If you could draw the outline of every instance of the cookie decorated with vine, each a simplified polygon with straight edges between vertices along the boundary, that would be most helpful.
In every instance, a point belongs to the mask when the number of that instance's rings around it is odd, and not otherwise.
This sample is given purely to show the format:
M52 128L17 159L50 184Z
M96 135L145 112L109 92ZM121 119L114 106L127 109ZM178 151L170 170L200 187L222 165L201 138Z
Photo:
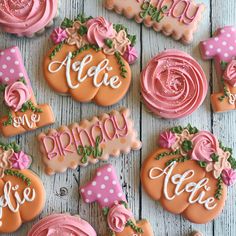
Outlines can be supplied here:
M185 127L178 126L165 131L159 135L159 148L147 157L142 167L141 176L142 183L145 190L152 199L159 201L163 207L168 211L175 214L180 214L193 223L204 224L216 218L222 212L227 196L227 187L233 185L236 179L236 161L233 157L231 148L224 147L218 139L211 133L207 131L200 131L196 128L189 125Z
M44 75L46 80L50 87L58 93L64 95L69 95L75 100L81 102L93 102L99 105L104 106L112 105L118 102L124 97L128 90L131 82L131 74L130 65L136 61L137 57L137 52L134 46L137 37L129 34L127 28L122 25L111 23L102 17L91 18L80 15L73 19L65 18L60 27L55 28L51 35L54 46L48 52L44 61Z
M17 144L13 143L6 145L0 142L0 196L1 200L0 213L0 233L10 233L15 231L24 223L32 220L40 214L44 207L45 201L45 190L43 185L39 177L35 173L28 169L31 163L31 157L21 150Z

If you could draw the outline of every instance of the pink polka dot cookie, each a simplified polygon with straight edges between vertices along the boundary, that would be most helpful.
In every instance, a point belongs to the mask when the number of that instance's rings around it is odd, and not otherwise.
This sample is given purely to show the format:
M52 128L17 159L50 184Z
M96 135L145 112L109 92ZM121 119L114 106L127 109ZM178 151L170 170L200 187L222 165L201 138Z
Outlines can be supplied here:
M0 121L0 132L3 136L8 137L14 136L20 134L54 123L54 116L52 110L50 106L46 104L38 105L35 98L28 75L23 64L23 60L21 56L19 48L15 46L0 51L0 89L3 94L3 101L8 111L6 115L1 114Z
M95 176L92 180L85 185L80 188L80 190L83 200L87 203L97 202L102 210L103 214L105 217L108 227L112 233L116 236L138 235L145 236L154 236L151 226L146 220L143 220L136 222L131 211L128 207L127 201L121 186L119 182L113 166L108 164L97 169Z
M213 59L216 67L217 74L223 82L222 91L223 92L212 94L211 99L213 110L216 112L224 112L236 109L236 75L235 77L236 69L235 65L236 51L236 28L231 26L225 26L227 27L220 28L214 33L213 37L207 40L201 42L199 46L201 51L202 57L205 60Z

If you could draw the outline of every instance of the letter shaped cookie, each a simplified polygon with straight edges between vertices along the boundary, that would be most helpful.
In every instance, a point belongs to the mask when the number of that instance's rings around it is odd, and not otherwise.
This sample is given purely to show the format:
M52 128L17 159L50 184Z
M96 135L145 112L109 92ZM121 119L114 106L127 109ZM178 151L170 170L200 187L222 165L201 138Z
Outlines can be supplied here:
M216 218L221 212L224 206L227 195L227 186L232 185L236 179L235 160L233 159L231 149L222 146L214 135L207 131L199 131L194 127L189 125L184 128L179 126L163 132L159 138L159 143L160 147L149 156L145 161L142 167L141 174L142 183L145 190L152 199L158 200L167 211L176 214L180 214L193 223L204 224Z
M102 210L107 222L108 227L113 234L117 236L131 236L135 235L146 236L154 236L151 226L148 221L144 220L139 221L136 223L133 217L132 213L128 207L127 202L116 174L113 166L109 164L101 167L96 170L95 178L88 183L84 186L82 186L80 190L83 200L87 203L97 202Z
M170 36L176 40L180 40L184 43L191 43L193 39L193 34L196 30L202 14L205 8L204 4L196 4L191 0L128 0L124 1L116 0L104 0L105 7L109 10L114 10L116 13L125 15L129 19L133 18L138 23L144 23L144 25L148 27L152 27L156 32L162 31L163 35Z
M216 112L224 112L236 109L236 74L235 76L236 68L236 61L234 60L236 56L236 31L235 27L229 26L225 26L227 27L220 28L215 32L213 37L207 40L200 43L200 49L202 56L204 60L214 59L217 74L220 78L222 82L223 86L223 91L219 93L212 94L211 99L213 110Z
M74 100L81 102L88 102L92 101L101 106L107 106L115 104L124 97L130 85L131 79L131 72L129 64L132 64L137 58L137 53L134 47L136 37L128 34L127 29L120 24L116 25L109 22L102 17L92 18L93 17L86 18L80 15L76 19L72 20L66 18L59 27L52 32L51 37L55 45L47 54L44 61L44 72L45 78L51 88L60 94L71 95Z
M50 106L46 104L38 105L35 99L29 79L26 71L24 67L22 58L18 47L15 46L10 48L0 51L0 89L3 94L4 103L7 109L7 115L0 118L0 132L3 136L8 137L14 136L25 132L34 130L41 127L54 123L54 116L52 110Z
M5 145L1 144L0 147L0 214L0 233L10 233L15 231L25 222L31 221L40 214L43 209L45 202L45 192L44 187L41 181L38 176L28 169L31 163L31 158L26 154L22 151L20 151L18 146L14 144Z

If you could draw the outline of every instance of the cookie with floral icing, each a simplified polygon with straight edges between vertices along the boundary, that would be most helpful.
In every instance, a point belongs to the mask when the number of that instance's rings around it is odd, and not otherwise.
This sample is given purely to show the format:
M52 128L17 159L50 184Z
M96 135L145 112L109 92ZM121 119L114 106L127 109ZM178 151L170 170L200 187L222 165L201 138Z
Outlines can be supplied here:
M34 96L30 81L27 73L23 64L23 61L18 47L14 46L4 50L0 50L0 92L2 93L3 99L6 109L5 114L7 115L1 114L0 121L0 132L3 136L8 137L13 136L37 129L37 128L45 126L54 123L54 116L52 110L50 106L46 104L38 105Z
M0 215L0 233L10 233L15 231L24 223L32 220L40 214L43 209L45 202L45 192L44 187L39 177L34 173L28 169L31 163L31 157L29 156L21 150L20 150L19 146L14 143L6 145L0 143L0 194L1 198Z
M225 26L227 27L220 28L214 33L213 37L207 40L203 41L199 45L202 57L205 60L214 59L214 63L216 68L217 76L221 79L222 85L222 90L220 93L216 93L211 95L211 99L213 110L216 112L224 112L234 110L236 109L236 59L235 61L236 55L236 28L232 26Z
M134 217L131 211L128 207L127 201L125 196L120 185L114 168L112 165L108 164L101 167L96 170L95 177L89 182L85 185L80 188L80 190L83 200L87 203L97 202L102 210L104 216L111 234L109 235L122 236L131 236L135 235L146 236L154 236L151 226L148 221L144 220L139 221L135 223Z
M38 33L42 33L45 29L53 24L53 20L56 16L58 11L58 0L23 0L19 1L5 0L0 0L0 27L6 32L20 36L24 36L31 37Z
M159 201L166 210L175 214L180 214L193 223L204 224L216 218L221 212L225 204L227 196L227 187L233 184L236 179L236 161L233 157L231 148L224 147L214 135L207 131L200 131L196 128L189 125L185 127L178 126L165 131L159 135L159 148L151 154L145 161L142 167L141 174L142 185L150 197Z
M148 27L152 27L156 32L162 31L163 35L170 36L176 40L180 40L184 43L191 43L193 39L193 33L196 31L203 12L205 8L204 4L197 4L190 0L177 0L173 1L165 0L128 0L124 1L116 0L104 0L105 7L109 10L114 10L116 13L125 15L128 19L133 18L138 23L144 23L144 25Z
M88 236L95 236L97 235L95 231L91 225L89 223L82 219L78 216L72 216L69 214L53 214L46 217L45 217L34 225L33 225L32 229L28 232L27 236L44 236L48 235L57 236L61 235L65 236L69 235Z
M136 36L128 34L128 30L123 25L117 24L112 24L102 17L98 17L94 18L90 17L86 18L80 15L73 20L66 18L59 27L54 30L51 35L51 39L55 45L49 51L44 60L44 72L45 78L50 87L58 93L66 95L71 95L74 100L81 102L88 102L92 101L101 106L107 106L115 104L123 98L127 92L131 82L131 72L129 64L134 63L137 58L137 52L134 47Z
M149 110L160 117L168 119L172 119L181 118L191 114L202 104L206 96L208 87L208 83L204 72L199 64L196 60L186 53L178 50L171 49L162 52L150 60L141 74L141 92L143 101Z

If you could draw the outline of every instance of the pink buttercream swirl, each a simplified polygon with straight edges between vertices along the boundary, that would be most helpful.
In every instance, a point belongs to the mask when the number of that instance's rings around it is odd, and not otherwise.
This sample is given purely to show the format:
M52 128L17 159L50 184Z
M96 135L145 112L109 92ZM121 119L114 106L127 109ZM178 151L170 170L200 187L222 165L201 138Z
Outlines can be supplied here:
M13 168L21 170L26 169L30 166L31 162L31 158L22 151L21 151L17 153L15 153L13 154L10 159Z
M58 0L0 0L0 28L1 26L5 32L16 34L19 36L31 36L35 33L39 31L50 23L56 15L58 6Z
M25 84L19 81L18 81L14 83L10 85L9 85L5 88L4 99L7 106L11 108L16 112L20 110L21 109L23 104L28 101L31 97L29 90Z
M228 186L230 186L234 184L236 180L236 171L230 168L227 168L222 171L222 176L221 174L224 183Z
M229 83L231 86L236 87L236 60L232 60L228 65L225 71L223 76L225 81Z
M100 47L103 47L105 43L104 40L113 38L115 35L115 31L113 28L113 24L109 22L105 19L103 17L99 17L91 19L86 23L88 29L87 34L87 38L90 44L96 44Z
M191 159L194 160L198 161L211 162L212 160L212 159L211 155L218 152L217 151L219 148L219 143L216 137L211 133L207 131L201 131L195 135L192 139L193 149L191 155Z
M122 204L115 204L109 211L107 218L109 228L113 231L116 232L122 232L124 229L128 220L130 220L132 217L133 216L131 211L125 208L126 207Z
M66 39L68 38L68 36L66 30L65 30L60 27L58 27L54 29L50 36L50 37L54 44L58 44L62 42Z
M175 145L176 139L177 139L175 134L170 131L165 131L161 133L159 137L159 143L160 147L167 148L171 148L174 143Z
M207 92L208 85L206 77L200 65L189 55L178 50L167 50L154 57L148 64L141 74L141 91L144 102L150 111L163 118L179 118L187 116L193 112L202 104Z
M138 57L138 53L135 47L133 47L129 45L128 45L125 52L123 56L126 61L130 64L134 64L136 61Z

